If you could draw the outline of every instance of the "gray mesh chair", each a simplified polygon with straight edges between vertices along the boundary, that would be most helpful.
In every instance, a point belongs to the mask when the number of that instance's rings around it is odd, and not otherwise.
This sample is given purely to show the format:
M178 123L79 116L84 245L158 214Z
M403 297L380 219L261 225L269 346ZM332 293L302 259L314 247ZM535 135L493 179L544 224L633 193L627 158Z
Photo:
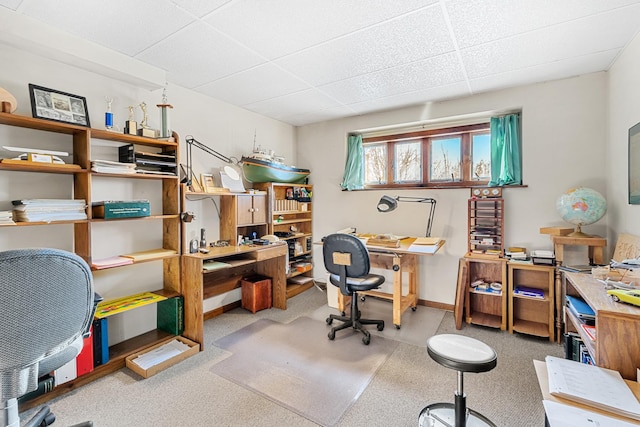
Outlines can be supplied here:
M356 236L338 233L327 236L323 239L323 257L325 267L330 274L329 280L332 284L340 288L340 292L346 296L351 296L351 312L349 316L331 314L326 320L326 324L331 325L335 319L344 322L340 325L332 328L328 335L330 340L335 339L335 332L349 327L364 334L362 341L367 346L370 342L370 334L363 325L372 324L377 325L377 330L381 332L384 328L384 320L377 320L363 319L358 308L358 292L376 289L385 281L384 275L370 274L370 263L369 254L364 244Z
M95 308L92 274L88 265L82 258L70 252L54 249L20 249L0 252L0 354L0 426L20 427L17 398L37 388L39 377L60 367L77 356L82 349L84 337L88 336ZM45 406L27 425L48 425L56 419Z

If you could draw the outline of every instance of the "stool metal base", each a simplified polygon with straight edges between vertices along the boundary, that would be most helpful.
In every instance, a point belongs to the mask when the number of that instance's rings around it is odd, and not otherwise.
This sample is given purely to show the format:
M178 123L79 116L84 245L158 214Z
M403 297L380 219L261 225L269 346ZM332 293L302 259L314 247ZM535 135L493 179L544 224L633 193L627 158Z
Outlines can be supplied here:
M451 403L434 403L426 407L420 412L419 419L419 427L457 427L455 424L455 405ZM466 427L497 427L493 423L481 414L471 409L467 409Z

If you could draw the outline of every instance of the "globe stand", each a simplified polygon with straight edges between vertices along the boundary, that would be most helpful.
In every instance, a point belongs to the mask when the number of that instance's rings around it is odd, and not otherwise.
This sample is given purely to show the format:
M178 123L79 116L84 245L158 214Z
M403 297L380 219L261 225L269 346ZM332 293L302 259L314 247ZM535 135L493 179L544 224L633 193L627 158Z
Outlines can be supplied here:
M594 237L593 236L582 232L581 229L581 225L576 225L574 232L571 233L566 236L569 237L588 238Z

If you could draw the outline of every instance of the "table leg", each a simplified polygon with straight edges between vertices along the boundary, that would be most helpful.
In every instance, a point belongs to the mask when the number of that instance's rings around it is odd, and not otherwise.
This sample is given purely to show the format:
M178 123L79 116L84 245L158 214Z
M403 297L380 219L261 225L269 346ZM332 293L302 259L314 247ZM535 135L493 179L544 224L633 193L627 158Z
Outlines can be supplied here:
M402 259L397 255L393 257L393 272L394 270L393 279L394 281L393 286L393 300L392 304L393 314L393 322L397 329L399 329L401 324L402 308L401 310L402 300Z

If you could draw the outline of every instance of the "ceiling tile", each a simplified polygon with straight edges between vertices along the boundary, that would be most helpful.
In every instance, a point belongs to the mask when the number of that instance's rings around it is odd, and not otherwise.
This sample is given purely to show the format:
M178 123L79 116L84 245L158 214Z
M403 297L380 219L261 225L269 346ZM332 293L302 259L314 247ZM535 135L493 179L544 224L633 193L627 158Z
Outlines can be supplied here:
M635 34L640 20L640 4L631 8L619 9L596 18L590 17L554 26L462 50L461 53L468 75L471 79L552 62L609 50L622 48Z
M264 62L262 58L221 34L206 24L199 22L195 23L165 39L135 57L139 59L166 70L171 81L188 88L193 88L240 71L250 68Z
M629 5L638 4L638 0L565 0L561 1L553 0L495 0L489 1L467 0L452 0L445 3L457 41L461 48L468 47L546 27L560 23L574 20Z
M22 1L23 0L0 0L0 6L3 6L13 10L16 10Z
M323 1L309 0L287 0L255 1L246 0L234 2L205 18L207 22L270 59L277 58L376 24L436 3L438 0L405 0L401 1L375 0L327 0Z
M439 7L431 7L366 29L281 59L274 61L313 85L320 85L384 69L453 51L453 45L448 33L445 20Z
M201 92L212 97L237 105L241 106L300 91L311 88L307 84L271 63L267 63L209 83L196 89Z
M295 114L299 114L331 108L339 105L339 103L316 89L309 89L292 94L247 105L244 107L250 110L269 117L274 117L278 119L284 116L289 116Z
M123 0L96 1L76 0L65 0L62 6L60 1L51 1L25 0L21 12L48 24L115 50L132 56L138 53L193 21L194 18L167 0L139 0L135 1Z
M346 106L338 106L301 114L284 115L279 119L295 126L302 126L307 124L337 119L352 116L356 114L353 110Z
M353 103L400 94L446 85L464 80L464 75L455 52L391 68L343 80L323 86L318 87L339 101L345 103Z
M618 51L616 50L607 51L578 57L511 71L499 74L493 74L470 81L470 85L473 92L476 93L502 89L506 87L512 87L546 81L556 80L604 70L608 69L615 58Z
M170 0L174 3L191 13L198 17L202 17L226 4L231 2L233 0Z

